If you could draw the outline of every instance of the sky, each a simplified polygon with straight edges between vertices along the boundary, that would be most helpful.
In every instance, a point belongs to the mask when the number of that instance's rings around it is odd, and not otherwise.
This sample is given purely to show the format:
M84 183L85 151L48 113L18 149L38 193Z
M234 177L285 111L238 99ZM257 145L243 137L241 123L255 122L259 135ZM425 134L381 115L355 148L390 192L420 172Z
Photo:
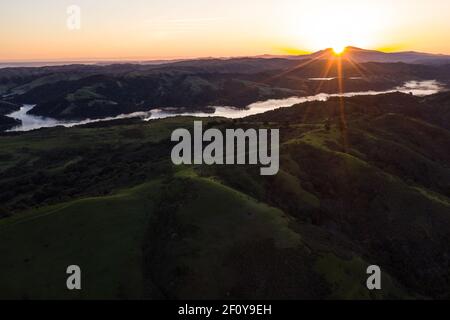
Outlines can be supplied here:
M0 0L0 61L87 60L129 59L133 60L244 56L264 54L293 54L311 52L330 47L340 47L349 45L388 52L413 50L434 53L450 54L450 0L378 0L374 1L354 0L229 0L225 1L203 0L19 0L10 1ZM73 20L78 17L72 10L69 14L67 10L72 4L80 8L80 20ZM73 21L79 21L79 29L74 27Z

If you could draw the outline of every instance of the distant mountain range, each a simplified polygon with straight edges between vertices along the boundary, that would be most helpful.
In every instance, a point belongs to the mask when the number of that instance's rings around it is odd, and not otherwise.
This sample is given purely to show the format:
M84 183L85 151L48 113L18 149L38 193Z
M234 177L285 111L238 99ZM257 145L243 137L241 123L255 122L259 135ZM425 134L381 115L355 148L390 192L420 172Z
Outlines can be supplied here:
M336 56L332 48L329 48L309 54L295 55L275 55L267 54L255 56L219 58L208 57L193 59L174 59L142 60L79 60L57 61L27 61L23 62L17 61L0 62L0 69L4 68L27 67L40 67L72 65L77 64L106 66L104 65L123 64L156 65L163 65L181 63L186 63L190 64L197 61L222 61L253 58L300 60L309 59L334 59ZM365 62L400 62L414 64L428 64L435 65L450 64L450 55L425 53L412 51L396 52L387 53L375 50L369 50L350 46L345 48L344 54L340 55L344 58L350 58L354 61L362 63Z
M0 69L5 68L12 68L23 67L28 68L51 67L55 67L69 65L96 65L103 66L101 65L122 64L130 64L128 63L147 65L157 65L182 61L184 61L187 59L165 59L163 60L142 60L144 61L136 60L69 60L47 61L12 61L0 62Z
M435 65L450 64L450 55L434 54L411 51L389 53L373 50L368 50L350 46L346 48L344 52L340 55L344 58L351 58L353 61L361 63L366 62L381 62L385 63L392 62L390 63L400 62L412 64L428 64ZM259 56L262 58L273 58L296 59L302 60L305 59L334 59L336 56L332 48L321 50L311 54L301 55L267 55Z

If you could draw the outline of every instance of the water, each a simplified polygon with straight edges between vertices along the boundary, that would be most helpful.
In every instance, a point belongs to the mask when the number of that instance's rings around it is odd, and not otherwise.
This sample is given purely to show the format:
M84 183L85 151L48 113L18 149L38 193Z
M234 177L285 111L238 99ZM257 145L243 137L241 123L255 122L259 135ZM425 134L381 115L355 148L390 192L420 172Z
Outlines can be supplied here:
M337 78L331 77L329 78L310 78L307 80L314 81L330 81L335 79Z
M280 108L290 107L296 104L312 101L325 101L332 97L336 97L340 96L349 97L365 95L376 95L396 92L411 93L417 96L424 96L437 93L442 90L442 86L435 80L430 80L426 81L412 81L406 82L403 86L397 87L391 90L379 91L350 92L342 94L332 94L320 93L316 95L303 97L293 97L281 99L272 99L260 102L253 103L243 109L239 108L223 106L218 106L214 107L215 113L191 112L176 112L175 108L156 109L146 112L137 112L129 114L123 114L118 116L101 119L88 119L81 121L64 121L27 114L35 105L25 105L19 110L8 115L8 116L22 121L22 125L16 127L8 131L28 131L40 128L49 127L62 126L69 127L96 122L120 119L139 117L146 120L158 119L182 115L187 116L240 118L261 113Z
M35 105L24 105L19 110L7 115L7 116L12 118L22 120L22 125L15 128L9 131L26 131L36 129L43 127L52 127L58 125L59 121L55 119L36 116L27 114L27 112L31 110Z
M174 113L169 110L159 109L153 111L148 119L156 119L179 115L206 117L217 116L231 118L240 118L265 112L280 108L290 107L297 104L312 101L325 101L332 97L339 97L337 96L349 97L367 95L376 95L396 92L409 93L418 96L424 96L437 93L442 90L442 86L437 81L432 80L428 81L414 81L406 82L403 86L397 87L391 90L381 91L373 91L351 92L340 94L334 94L320 93L316 95L303 97L293 97L281 99L272 99L251 104L244 109L240 108L226 107L221 106L215 107L215 111L213 114L209 113L201 113L197 112L191 113Z
M24 105L17 111L7 115L9 117L21 120L23 124L7 131L9 132L28 131L33 130L41 128L46 128L59 126L70 127L91 123L111 120L131 118L140 117L144 119L150 117L151 113L150 111L146 112L137 112L129 114L125 114L114 117L110 117L99 119L88 119L80 121L67 121L59 120L51 118L27 114L27 112L34 108L35 105Z

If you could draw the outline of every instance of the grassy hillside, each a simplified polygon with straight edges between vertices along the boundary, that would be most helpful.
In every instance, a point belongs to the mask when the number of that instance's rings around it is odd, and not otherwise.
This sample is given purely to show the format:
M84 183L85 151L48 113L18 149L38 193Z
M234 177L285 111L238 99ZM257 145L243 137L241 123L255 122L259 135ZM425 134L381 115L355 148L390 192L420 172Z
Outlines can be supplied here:
M445 105L434 99L424 103L405 95L392 94L381 97L357 97L345 100L345 126L339 113L339 101L305 104L239 120L205 119L204 127L227 128L281 128L281 171L274 177L260 177L258 166L196 166L174 167L170 161L170 135L173 129L183 127L192 129L193 118L179 117L144 123L133 119L93 124L75 128L55 128L0 136L0 222L0 298L139 298L162 299L191 298L381 299L398 298L448 298L450 273L450 193L450 132L426 112ZM65 290L65 267L78 263L83 269L83 290L77 294ZM365 288L366 268L372 264L380 265L383 272L383 290L371 293Z
M158 192L158 182L153 182L109 196L82 199L28 211L18 216L0 221L0 250L2 257L0 264L2 288L0 294L0 299L41 299L102 298L106 299L125 298L140 298L143 291L142 268L141 269L142 253L140 249L146 224L152 211L153 202L149 196ZM82 267L83 284L81 293L73 293L66 290L65 280L67 276L65 272L67 267L74 264Z
M291 298L371 298L364 288L364 270L369 264L357 257L337 256L333 253L313 252L303 241L302 234L291 225L296 223L278 209L271 207L210 179L200 178L193 173L183 172L170 181L155 181L108 196L82 199L29 211L2 221L0 225L1 278L2 286L0 299L77 299L184 298ZM72 293L65 289L65 268L73 263L79 265L83 272L83 291ZM388 287L383 296L401 297L405 293L386 276ZM328 258L338 265L330 274L323 268L329 268ZM224 203L211 213L210 208L219 202ZM348 275L349 268L357 269L356 273Z

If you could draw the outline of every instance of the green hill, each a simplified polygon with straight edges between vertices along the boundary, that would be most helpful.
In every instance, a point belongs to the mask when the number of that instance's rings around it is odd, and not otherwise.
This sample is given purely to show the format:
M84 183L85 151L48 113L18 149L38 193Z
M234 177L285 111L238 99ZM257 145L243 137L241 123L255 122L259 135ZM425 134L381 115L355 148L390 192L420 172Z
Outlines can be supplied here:
M339 113L339 100L304 104L238 120L214 118L204 119L206 127L225 128L281 128L280 173L273 177L263 177L256 166L208 166L174 167L170 161L170 135L173 129L183 127L192 129L193 118L179 117L143 123L134 119L94 124L73 128L56 128L0 136L0 259L0 298L124 299L129 298L165 299L209 298L282 299L352 299L447 298L450 287L449 249L450 231L450 132L429 112L447 105L434 99L422 103L407 95L393 94L380 97L358 97L345 99L345 126ZM66 266L80 264L83 274L83 291L76 293L65 290ZM371 293L365 288L366 268L373 264L381 265L383 273L383 290Z
M301 232L295 228L293 219L276 209L210 179L200 178L193 173L181 174L172 180L152 182L108 196L82 199L27 212L2 221L0 225L0 250L3 259L0 264L2 288L0 299L80 299L181 298L185 299L220 298L322 298L326 297L371 298L364 286L364 270L369 264L360 258L329 252L311 252L310 239L305 243ZM78 264L83 270L83 291L73 293L65 288L65 269L72 264ZM386 296L400 297L405 293L386 276ZM327 273L330 258L337 265L332 274ZM212 212L210 208L219 202L224 204ZM352 275L346 275L352 269L358 271Z

